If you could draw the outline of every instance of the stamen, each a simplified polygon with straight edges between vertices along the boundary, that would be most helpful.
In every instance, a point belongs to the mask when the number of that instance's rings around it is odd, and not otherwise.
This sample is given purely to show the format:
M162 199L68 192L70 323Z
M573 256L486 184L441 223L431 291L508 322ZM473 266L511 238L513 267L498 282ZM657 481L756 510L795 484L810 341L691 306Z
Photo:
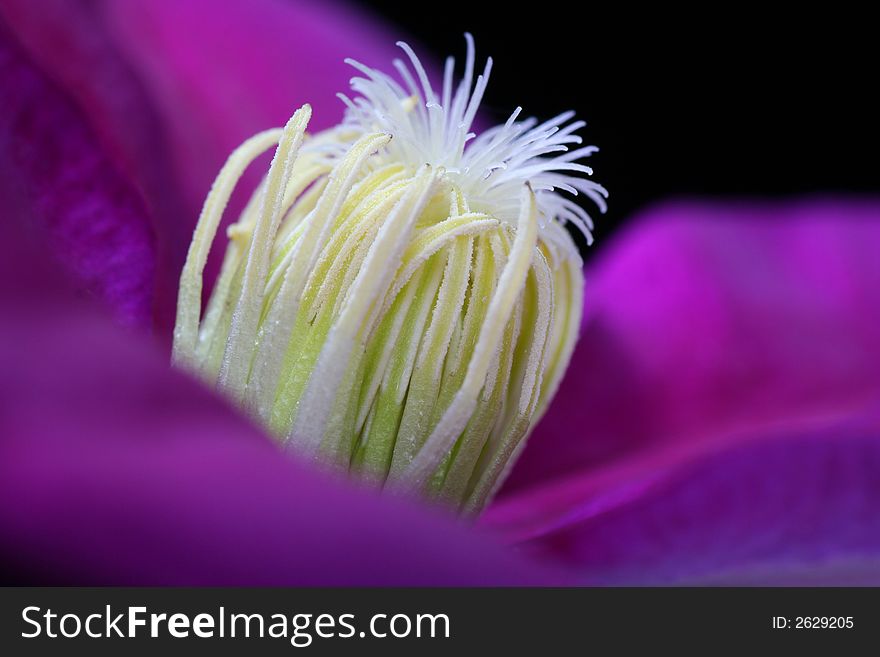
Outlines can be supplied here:
M501 335L522 287L529 269L538 234L536 217L537 211L534 194L527 186L523 192L521 203L521 213L511 255L502 273L498 287L487 311L487 321L483 326L462 386L438 424L413 460L399 476L399 480L407 489L419 489L426 484L427 478L439 465L443 457L464 429L476 406L477 397L485 382L491 358L500 341ZM392 480L397 479L392 471Z
M280 212L286 185L290 175L292 165L303 139L306 127L311 115L311 107L306 105L293 115L285 128L269 171L260 212L251 242L247 260L242 291L233 316L225 354L217 384L236 396L241 396L244 391L253 354L252 349L255 342L271 252L272 241L281 220Z
M338 214L339 208L353 185L362 166L367 157L390 139L390 135L374 134L360 138L330 176L329 182L316 207L304 222L305 230L293 249L293 256L285 272L281 289L268 315L266 325L272 329L262 335L262 348L258 350L250 396L251 406L260 416L267 419L271 400L274 395L279 377L283 354L299 307L299 302L308 274L328 234L331 220Z
M181 276L173 348L173 361L183 366L191 367L196 345L201 304L202 276L210 248L217 231L222 216L237 182L249 164L269 148L277 143L282 133L281 129L272 129L256 135L245 142L230 156L211 188L198 221Z
M396 206L382 226L353 285L348 289L342 311L331 329L300 403L300 408L289 437L301 437L300 444L305 453L315 453L323 437L333 403L353 350L355 340L371 305L388 284L395 270L414 223L425 207L436 181L436 173L427 166L413 181L406 195Z
M426 69L408 44L399 43L407 58L393 62L401 81L354 61L353 98L339 94L347 109L343 124L313 136L305 135L311 111L307 104L282 128L259 133L232 153L207 196L181 277L172 360L216 385L269 430L289 451L381 486L425 496L467 515L477 515L496 491L558 387L573 350L581 319L583 285L580 256L565 226L570 223L591 241L592 218L572 197L582 193L604 210L605 189L583 176L593 173L581 160L596 151L574 133L585 125L568 111L540 124L516 108L505 122L476 136L470 131L491 74L492 59L476 77L473 38L468 34L463 78L455 85L455 59L447 58L438 98ZM221 270L200 326L202 277L209 251L232 192L247 167L262 153L278 145L269 169L238 221L227 230L229 241Z

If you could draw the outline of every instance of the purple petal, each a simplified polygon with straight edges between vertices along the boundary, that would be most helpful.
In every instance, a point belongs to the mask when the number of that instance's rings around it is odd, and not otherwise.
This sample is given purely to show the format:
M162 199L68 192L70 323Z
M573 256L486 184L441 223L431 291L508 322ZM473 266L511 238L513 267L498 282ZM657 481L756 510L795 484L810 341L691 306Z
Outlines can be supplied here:
M511 498L495 506L485 521L518 542L525 553L554 558L578 568L587 584L790 584L877 585L880 581L880 477L880 414L868 413L863 420L829 424L793 433L773 433L708 441L696 449L674 449L660 457L581 474Z
M278 0L254 0L246 3L218 2L211 0L120 0L89 2L78 0L2 0L0 10L31 56L80 106L105 149L143 191L152 213L158 240L159 267L156 294L156 323L160 333L170 334L179 275L193 227L209 187L228 154L246 138L269 127L283 125L296 108L309 101L315 109L312 130L328 127L340 119L343 106L334 93L347 90L353 70L342 61L349 56L384 65L400 53L393 46L397 37L356 8L340 2L285 2ZM238 193L231 202L227 217L234 217L246 198ZM252 190L260 173L255 166L242 185ZM209 280L219 261L219 254L213 254L207 272Z
M150 224L141 199L97 145L95 135L85 124L78 110L36 70L0 21L0 86L4 91L4 105L0 117L0 170L4 178L4 204L12 204L11 195L16 195L16 203L29 208L24 214L27 221L37 222L47 230L49 243L37 257L59 256L79 283L79 288L98 297L113 309L118 318L130 325L148 325L150 321L154 271L154 240ZM29 267L17 273L20 285L28 286Z
M752 435L763 430L847 416L880 395L880 201L806 199L800 202L750 204L670 203L647 212L600 249L598 262L587 271L586 311L580 343L559 394L529 442L508 483L509 492L568 473L641 459L670 446L698 443L710 435Z
M191 226L181 202L179 189L172 170L170 145L154 101L105 28L98 3L75 0L46 0L36 3L26 0L4 0L0 5L0 11L33 61L81 110L84 120L95 134L103 150L132 182L143 196L149 209L156 239L157 276L154 295L154 316L161 331L166 331L173 318L180 264L185 256L191 230Z

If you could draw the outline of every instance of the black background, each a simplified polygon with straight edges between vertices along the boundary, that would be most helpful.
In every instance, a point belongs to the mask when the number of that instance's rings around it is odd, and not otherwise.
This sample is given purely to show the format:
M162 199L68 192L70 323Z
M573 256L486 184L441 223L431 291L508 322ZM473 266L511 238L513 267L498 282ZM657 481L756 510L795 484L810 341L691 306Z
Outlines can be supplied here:
M398 27L401 35L441 61L446 54L464 55L463 31L471 31L476 38L478 65L489 54L496 60L484 107L501 121L518 105L524 106L524 114L547 118L571 107L589 124L580 134L602 151L591 158L596 180L610 189L609 213L596 221L600 240L649 202L674 196L777 197L818 193L880 192L880 144L878 88L878 40L875 20L836 4L778 10L770 3L755 6L708 3L702 8L679 9L665 4L646 8L636 3L481 3L476 0L415 3L368 0L360 3Z

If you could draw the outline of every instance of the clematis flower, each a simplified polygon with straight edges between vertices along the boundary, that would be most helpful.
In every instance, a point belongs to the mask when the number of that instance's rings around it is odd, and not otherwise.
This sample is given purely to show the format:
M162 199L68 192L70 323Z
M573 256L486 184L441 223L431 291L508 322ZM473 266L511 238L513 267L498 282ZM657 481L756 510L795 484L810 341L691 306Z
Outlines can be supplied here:
M272 61L303 61L265 50L301 46L266 34L333 34L310 64L352 56L367 63L388 61L385 34L323 7L260 1L207 13L199 2L59 3L57 15L9 0L2 4L0 182L9 248L1 262L0 560L8 579L49 582L199 584L880 583L880 476L878 315L880 311L880 201L812 198L787 204L671 203L648 211L606 244L585 274L584 314L571 365L505 486L477 523L467 524L423 503L386 496L283 450L223 396L167 365L173 289L200 204L225 155L249 135L282 123L293 108L312 101L316 117L325 85L344 89L348 76L287 69L291 92L279 92ZM251 53L250 61L217 66L222 52Z

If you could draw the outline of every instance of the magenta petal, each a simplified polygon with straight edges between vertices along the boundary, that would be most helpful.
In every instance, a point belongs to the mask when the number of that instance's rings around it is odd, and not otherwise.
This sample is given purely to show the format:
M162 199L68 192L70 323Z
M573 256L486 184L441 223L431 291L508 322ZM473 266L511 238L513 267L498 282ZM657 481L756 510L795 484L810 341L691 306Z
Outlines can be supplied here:
M193 222L212 181L229 152L257 131L284 124L298 107L307 102L313 105L312 131L333 126L341 119L344 106L335 94L347 91L354 69L344 63L346 56L385 65L401 54L390 31L352 5L334 0L324 2L264 0L218 3L214 0L116 0L100 4L107 31L113 36L157 104L173 140L176 172L186 187Z
M57 304L18 310L0 317L0 357L4 370L0 385L0 559L7 576L29 582L92 584L267 585L475 585L553 582L548 574L511 555L461 523L352 486L295 462L212 394L184 376L169 369L160 348L120 332L108 322L76 305Z
M40 67L51 75L85 113L102 144L145 193L156 228L160 258L156 294L156 323L160 333L169 334L173 319L176 285L193 227L210 185L229 153L245 139L258 131L285 123L295 109L307 101L314 106L313 130L328 127L340 120L343 104L334 94L347 89L354 70L342 61L348 56L384 66L401 53L393 46L397 36L355 7L338 1L317 2L258 0L243 2L217 2L213 0L119 0L88 2L81 0L2 0L0 11ZM234 217L246 198L235 194L227 214ZM244 188L254 188L256 170L245 177ZM208 269L209 280L219 261L213 253Z
M579 569L585 584L798 584L880 585L880 437L880 420L874 419L827 425L793 434L769 434L722 441L689 450L678 450L620 468L589 472L508 498L492 509L485 522L518 543L525 552L556 560Z
M173 206L167 205L174 192L172 179L169 174L163 132L152 100L104 26L99 3L82 0L3 0L0 4L0 13L32 60L52 81L65 91L81 110L86 121L98 136L103 147L123 170L144 189L151 202L158 203L158 209L173 211Z
M111 307L122 321L131 325L148 325L150 321L154 272L154 240L150 223L140 198L97 145L94 134L85 124L79 111L34 68L0 21L0 86L3 90L4 103L0 118L0 172L3 176L4 201L9 207L13 202L26 208L21 214L45 229L51 242L38 257L59 256L78 282L80 288L98 297ZM27 286L27 269L19 273L22 285Z
M157 276L154 287L154 318L161 332L167 330L173 320L177 281L191 232L187 211L182 208L180 191L171 166L171 151L167 135L152 98L105 28L98 3L75 0L2 0L0 11L16 37L35 63L77 106L83 114L82 120L94 133L102 148L143 196L149 209L156 240Z
M559 394L534 433L506 488L513 491L573 471L641 458L652 451L721 434L751 435L765 428L803 424L824 418L844 417L880 395L880 201L807 199L792 203L733 204L711 203L670 203L647 212L602 248L597 263L586 272L585 316L580 343Z

